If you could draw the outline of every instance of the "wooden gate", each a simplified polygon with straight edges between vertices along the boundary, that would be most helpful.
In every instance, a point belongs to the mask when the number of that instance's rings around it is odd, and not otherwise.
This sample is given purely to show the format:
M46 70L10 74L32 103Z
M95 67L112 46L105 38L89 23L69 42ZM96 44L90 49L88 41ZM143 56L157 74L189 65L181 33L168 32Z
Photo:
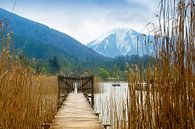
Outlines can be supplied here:
M91 105L93 108L94 104L94 79L93 75L59 75L58 78L58 84L59 88L58 97L59 102L58 104L58 108L61 107L62 104L68 94L69 93L73 93L73 92L77 93L77 92L81 93L82 92L84 94Z

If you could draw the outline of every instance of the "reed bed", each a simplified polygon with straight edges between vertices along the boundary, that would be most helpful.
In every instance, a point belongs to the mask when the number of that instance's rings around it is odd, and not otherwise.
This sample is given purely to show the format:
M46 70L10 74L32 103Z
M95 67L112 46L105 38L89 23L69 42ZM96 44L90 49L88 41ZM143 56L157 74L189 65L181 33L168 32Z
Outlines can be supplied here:
M159 25L158 29L155 29L155 44L156 52L153 56L156 58L156 62L152 62L153 65L149 65L145 73L146 79L141 76L136 76L135 73L129 73L129 94L128 127L130 129L194 129L195 127L195 4L193 0L181 0L177 1L173 0L161 0L160 7L159 16L158 14L159 21ZM140 89L141 90L137 90L138 84Z
M0 65L0 129L41 129L44 127L41 125L47 125L45 124L50 123L54 116L57 111L57 98L58 93L57 78L53 76L39 75L34 74L31 68L23 63L22 59L15 60L13 53L10 52L11 44L11 38L8 32L7 36L2 36L1 42Z

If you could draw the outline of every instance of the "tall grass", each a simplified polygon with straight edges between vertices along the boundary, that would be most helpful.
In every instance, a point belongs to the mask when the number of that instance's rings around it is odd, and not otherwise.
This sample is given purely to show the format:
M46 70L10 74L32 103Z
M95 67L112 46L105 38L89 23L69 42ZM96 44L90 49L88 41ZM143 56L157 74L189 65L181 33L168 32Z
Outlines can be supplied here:
M15 60L14 57L15 55L11 54L10 50L11 42L11 38L8 32L5 36L1 36L1 42L0 65L0 129L42 129L43 124L51 122L55 113L57 112L57 95L58 93L57 78L52 76L36 75L34 74L29 66L24 65L22 59Z
M156 51L155 55L156 61L153 66L149 65L146 72L146 81L143 78L135 76L131 74L129 76L129 94L130 96L128 116L128 123L129 129L147 129L191 129L195 128L195 4L193 0L181 0L177 1L173 0L161 0L160 7L159 16L159 26L155 33L155 45ZM141 90L136 90L138 83L141 84ZM144 86L144 82L146 82L148 86Z

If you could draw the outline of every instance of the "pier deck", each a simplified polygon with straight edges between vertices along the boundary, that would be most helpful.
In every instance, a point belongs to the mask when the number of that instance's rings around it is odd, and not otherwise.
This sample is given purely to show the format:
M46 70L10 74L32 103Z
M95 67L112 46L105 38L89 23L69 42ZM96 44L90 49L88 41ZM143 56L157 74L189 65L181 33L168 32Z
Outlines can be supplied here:
M103 127L94 112L92 108L83 94L84 93L77 93L79 94L73 93L69 93L58 112L55 117L50 127L50 129L103 129Z

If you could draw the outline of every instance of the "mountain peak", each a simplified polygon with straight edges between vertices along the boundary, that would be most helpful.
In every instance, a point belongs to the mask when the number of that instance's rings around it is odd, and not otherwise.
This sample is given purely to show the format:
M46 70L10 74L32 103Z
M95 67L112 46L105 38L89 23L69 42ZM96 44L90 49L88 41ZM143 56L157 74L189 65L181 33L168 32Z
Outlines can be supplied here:
M134 55L138 54L141 56L145 54L146 52L145 48L144 47L145 44L143 40L142 34L135 31L135 30L128 28L116 28L118 29L113 29L113 30L105 34L88 44L88 46L100 54L101 54L108 57L113 57L121 55ZM140 49L140 52L136 51ZM148 38L150 38L149 35ZM148 47L151 48L151 47L152 46Z
M123 34L124 35L128 33L129 34L138 33L136 31L130 28L116 28L112 30L103 34L93 41L87 44L89 45L92 46L90 45L101 43L101 41L112 35L117 35L118 37L122 35Z

